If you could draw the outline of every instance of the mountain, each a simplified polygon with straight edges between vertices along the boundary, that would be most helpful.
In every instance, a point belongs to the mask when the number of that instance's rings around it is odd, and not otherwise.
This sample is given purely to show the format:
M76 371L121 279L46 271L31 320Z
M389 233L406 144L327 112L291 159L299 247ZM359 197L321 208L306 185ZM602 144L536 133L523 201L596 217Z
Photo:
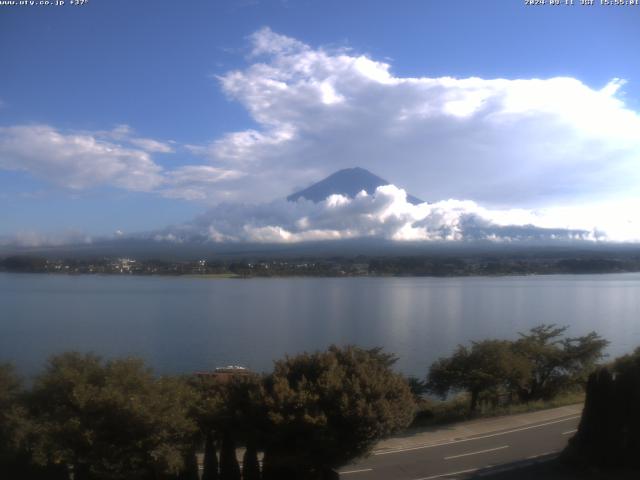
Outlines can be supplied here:
M361 191L364 190L370 195L374 193L377 187L390 184L392 183L362 168L357 167L340 170L305 189L292 194L287 197L287 201L295 201L302 197L317 203L324 200L329 196L333 194L339 194L353 198ZM413 204L423 203L423 201L412 195L407 194L407 201Z

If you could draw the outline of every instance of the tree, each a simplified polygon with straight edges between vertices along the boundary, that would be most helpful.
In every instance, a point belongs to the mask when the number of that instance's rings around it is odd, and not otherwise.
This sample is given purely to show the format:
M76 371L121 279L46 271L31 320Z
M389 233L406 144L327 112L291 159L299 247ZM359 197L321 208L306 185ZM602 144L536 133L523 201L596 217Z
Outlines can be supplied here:
M484 392L491 391L496 393L505 392L510 398L517 394L521 401L526 401L551 398L564 389L576 386L584 386L589 375L603 356L603 350L609 343L594 332L581 337L571 338L561 338L567 328L544 324L533 328L526 334L521 333L518 341L492 340L471 343L471 347L459 346L451 357L441 358L432 364L428 376L428 389L433 393L444 397L451 392L466 391L470 394L470 413L475 411L480 397Z
M8 364L0 364L0 464L3 465L18 451L18 439L16 409L18 406L18 399L21 393L21 383L15 373L12 365Z
M213 431L208 431L205 435L205 445L204 452L203 471L202 480L218 480L218 462L213 435Z
M351 346L343 348L332 346L326 351L289 357L276 362L273 373L265 380L265 399L269 422L269 441L265 452L263 478L318 478L330 470L368 452L377 440L407 426L414 417L414 404L411 392L404 378L390 370L395 358L378 349L366 350Z
M76 480L87 478L114 479L140 479L163 473L177 474L182 469L185 456L192 446L196 426L187 416L188 408L193 399L193 393L182 380L173 378L156 379L139 359L123 359L104 362L97 356L72 352L52 357L45 372L36 379L31 396L31 408L39 433L35 446L36 458L40 463L64 464L72 467Z
M604 358L603 350L608 346L609 342L601 337L595 332L591 332L586 335L581 337L563 339L562 346L565 355L563 367L574 383L585 385L589 375L598 367L598 362Z
M213 445L213 438L218 437L221 441L220 466L220 478L237 478L240 472L235 453L236 445L245 445L248 452L255 452L264 435L266 418L261 377L253 374L226 377L222 379L213 376L198 376L190 381L198 393L198 400L193 414L205 437L210 439L210 446L205 452L205 478L217 478L213 472L217 467Z
M429 389L426 381L420 379L414 376L410 376L406 378L406 380L408 385L413 395L416 402L419 402L422 398L424 394L428 393Z
M520 339L514 344L518 354L526 358L530 365L530 373L528 382L519 390L521 400L526 401L551 398L556 395L562 390L575 385L585 386L588 375L594 370L598 361L603 358L603 351L609 343L594 332L581 337L571 338L561 338L568 328L544 324L533 328L526 334L520 333Z
M515 353L511 342L499 340L486 340L479 342L473 342L470 349L464 346L459 346L452 356L447 358L441 358L432 364L428 376L428 388L432 393L445 397L449 392L462 390L470 393L470 413L474 413L477 407L480 396L484 391L501 389L510 392L526 378L528 374L527 367L522 358Z
M243 457L243 467L242 476L243 480L260 480L260 468L258 460L256 447L254 443L249 443L246 448L245 453Z
M216 431L219 427L219 420L223 403L219 382L212 377L208 376L194 376L189 379L189 383L196 394L196 399L191 408L190 415L199 428L201 437L204 441L203 480L218 480L219 476L218 467L219 467L216 449Z
M634 353L617 359L613 364L598 369L589 376L587 387L585 406L577 433L571 440L563 455L566 460L585 466L595 466L609 468L631 467L636 469L640 467L640 459L637 454L640 450L640 387L640 347Z
M179 480L199 480L197 459L196 457L196 453L194 449L190 449L185 452L183 460L183 467L181 472L179 476Z
M236 444L232 432L226 429L223 434L220 458L220 480L241 480L241 474L239 465L237 461L236 452Z
M46 259L40 257L26 256L10 256L0 262L0 269L3 268L11 272L42 272L46 270L47 264Z
M16 374L13 366L9 364L0 364L0 472L9 477L16 478L25 477L29 468L28 437L32 429L23 402L24 392L20 378Z
M267 427L267 414L264 397L264 390L261 377L254 374L236 376L221 385L221 391L223 404L218 421L221 429L227 437L227 441L234 444L238 443L247 447L251 450L255 450L258 444L265 442L264 438Z

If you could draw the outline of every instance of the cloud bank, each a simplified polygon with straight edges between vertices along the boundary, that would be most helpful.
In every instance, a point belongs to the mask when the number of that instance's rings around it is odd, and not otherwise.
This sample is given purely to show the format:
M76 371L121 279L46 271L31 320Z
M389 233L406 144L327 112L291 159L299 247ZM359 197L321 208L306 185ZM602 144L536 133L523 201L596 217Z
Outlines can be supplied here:
M408 202L405 191L393 185L380 186L371 196L363 191L354 198L334 194L322 202L316 203L302 199L295 202L283 200L257 204L224 204L214 208L191 222L156 233L153 237L156 241L182 243L194 241L217 242L293 243L297 242L373 238L404 242L411 241L442 242L531 242L548 244L562 242L593 242L613 240L596 228L584 228L588 223L577 222L569 227L563 218L552 211L536 212L520 209L501 210L484 208L472 201L447 200L434 203L413 204Z

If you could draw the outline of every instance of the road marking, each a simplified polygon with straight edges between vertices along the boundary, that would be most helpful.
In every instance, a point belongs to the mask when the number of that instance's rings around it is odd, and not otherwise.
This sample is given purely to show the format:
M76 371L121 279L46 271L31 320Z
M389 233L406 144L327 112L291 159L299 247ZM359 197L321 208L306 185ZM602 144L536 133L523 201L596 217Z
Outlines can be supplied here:
M495 447L496 448L487 449L479 451L462 454L444 457L445 460L448 460L463 457L480 454L505 449L510 447L506 444L505 446Z
M507 431L490 434L471 438L456 440L435 444L430 444L407 448L381 452L374 452L373 456L381 455L385 455L430 448L478 440L499 436L542 427L580 418L580 415L575 415L570 417L535 425L514 429Z
M552 455L557 453L560 451L549 451L551 452L547 452L539 454L534 455L527 457L527 460L535 459L546 456Z
M360 469L356 470L344 471L339 472L340 475L344 475L358 473L371 471L374 469L370 468L366 468L368 469Z
M481 467L479 468L475 468L459 471L442 474L435 475L427 477L423 477L413 480L430 480L456 475L475 472L480 470L485 467Z
M578 429L572 429L574 430L570 430L562 433L562 435L567 435L572 434L578 431L576 430Z

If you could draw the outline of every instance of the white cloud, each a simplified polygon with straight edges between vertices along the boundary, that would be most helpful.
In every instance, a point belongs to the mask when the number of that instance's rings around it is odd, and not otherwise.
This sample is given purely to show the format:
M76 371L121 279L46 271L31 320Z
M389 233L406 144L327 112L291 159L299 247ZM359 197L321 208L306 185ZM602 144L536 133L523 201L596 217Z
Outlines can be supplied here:
M253 200L269 200L346 166L361 166L392 180L418 196L434 201L444 198L466 198L496 206L542 206L562 202L578 202L595 196L630 197L640 194L640 115L626 106L618 94L625 82L616 78L602 88L596 90L573 78L509 79L402 77L393 75L390 65L353 52L315 48L265 28L250 36L253 48L248 67L229 72L219 78L223 91L246 108L259 127L230 133L196 150L208 156L214 165L227 165L246 171L245 183Z
M83 132L63 132L49 125L19 125L8 127L0 127L0 169L27 172L35 176L63 187L78 191L104 185L126 190L155 193L167 197L191 200L206 200L219 194L219 198L226 198L223 194L217 191L215 184L239 178L244 174L235 170L203 165L184 165L167 169L155 162L151 153L168 153L174 151L168 144L151 139L135 137L129 126L121 125L109 131Z
M95 132L95 134L119 141L127 143L150 153L174 153L174 148L170 145L176 142L163 142L153 139L140 137L136 137L134 129L125 124L121 124L108 131Z
M617 242L640 241L640 222L634 221L628 205L612 205L601 211L595 211L588 207L534 211L523 209L487 209L472 201L449 200L415 205L407 202L405 191L393 185L379 187L372 196L362 192L354 198L334 195L317 204L306 200L291 202L281 200L258 204L225 204L215 207L192 222L168 229L155 235L155 240L175 242L199 241L224 242L291 243L306 241L337 240L360 238L374 238L398 241L455 242L533 242L540 244L563 242ZM631 229L627 222L634 222Z
M254 130L249 130L227 134L220 139L213 142L206 147L189 145L188 149L197 154L204 155L209 155L222 162L247 167L256 161L263 159L269 156L269 150L273 150L271 156L274 157L278 155L278 147L292 138L292 133L287 126L283 126L276 130L265 133Z
M25 171L68 188L79 190L98 185L107 184L128 190L151 191L162 183L161 167L154 163L148 153L103 140L94 135L82 133L64 134L47 125L30 125L24 126L0 127L0 168Z
M206 165L189 165L174 169L166 174L166 186L162 191L163 196L171 198L179 198L187 200L205 200L210 197L220 183L240 178L244 176L242 172L235 170L224 169ZM218 197L224 193L217 191Z
M131 144L147 152L156 153L171 153L175 150L167 143L160 142L152 139L146 138L133 138L129 140Z

